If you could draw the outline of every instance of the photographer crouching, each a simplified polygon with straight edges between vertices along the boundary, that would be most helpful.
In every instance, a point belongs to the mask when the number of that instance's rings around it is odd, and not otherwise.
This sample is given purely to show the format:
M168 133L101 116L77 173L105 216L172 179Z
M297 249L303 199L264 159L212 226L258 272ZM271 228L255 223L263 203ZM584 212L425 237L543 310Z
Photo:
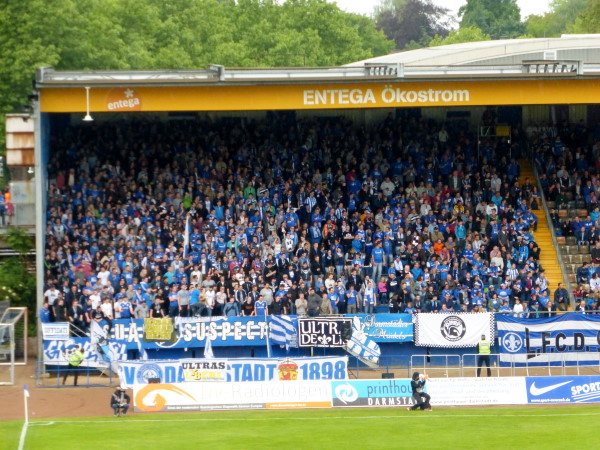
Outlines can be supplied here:
M113 393L111 397L111 408L113 408L115 417L117 416L126 415L130 404L130 398L123 387L118 387Z

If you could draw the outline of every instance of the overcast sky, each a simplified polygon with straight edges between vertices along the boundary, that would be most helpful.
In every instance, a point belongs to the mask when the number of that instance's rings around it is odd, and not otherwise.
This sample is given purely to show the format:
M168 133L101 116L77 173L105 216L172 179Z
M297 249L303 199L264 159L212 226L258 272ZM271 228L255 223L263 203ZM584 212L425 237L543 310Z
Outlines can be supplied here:
M374 8L374 6L380 2L377 0L328 0L328 1L337 3L340 8L345 11L370 15ZM522 17L524 18L532 14L541 14L549 10L549 4L551 0L516 0L521 10ZM449 8L454 15L456 16L458 10L462 5L466 4L466 0L433 0L434 4L444 7Z

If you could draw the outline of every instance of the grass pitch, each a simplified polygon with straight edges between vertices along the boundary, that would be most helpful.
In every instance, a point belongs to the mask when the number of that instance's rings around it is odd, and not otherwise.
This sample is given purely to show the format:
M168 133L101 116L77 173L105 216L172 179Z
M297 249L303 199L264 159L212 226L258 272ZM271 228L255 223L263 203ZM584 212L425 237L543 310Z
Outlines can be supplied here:
M402 408L377 408L276 411L251 411L150 414L135 414L118 418L114 416L31 421L27 432L24 449L128 449L147 448L189 449L191 444L220 449L269 449L273 448L340 449L358 448L363 449L405 448L434 449L543 449L583 449L600 448L600 435L595 424L600 417L600 405L569 405L565 406L539 407L438 408L431 412L419 411L409 412ZM0 422L0 448L17 449L22 421Z

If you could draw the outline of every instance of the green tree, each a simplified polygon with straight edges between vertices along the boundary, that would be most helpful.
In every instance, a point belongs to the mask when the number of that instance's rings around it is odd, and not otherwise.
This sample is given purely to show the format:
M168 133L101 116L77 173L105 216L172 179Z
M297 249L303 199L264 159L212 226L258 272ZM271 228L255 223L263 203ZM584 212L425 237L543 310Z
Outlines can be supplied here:
M0 300L9 300L12 306L24 306L29 308L30 323L35 325L36 307L36 280L34 274L29 271L30 264L27 253L31 251L34 247L33 239L24 230L12 227L7 229L3 237L9 247L17 252L18 256L5 258L0 260Z
M589 0L587 6L580 14L573 25L567 27L567 31L574 33L582 33L586 34L591 33L600 33L600 2Z
M464 28L460 28L457 30L452 30L446 39L436 35L430 42L428 46L433 47L468 42L473 42L486 41L491 39L490 35L483 33L482 30L476 27L468 27Z
M382 31L378 31L372 18L344 12L325 0L287 0L282 3L276 0L36 0L19 1L0 0L0 59L3 63L0 69L0 129L4 130L4 114L21 111L31 89L36 67L52 66L59 70L127 70L202 69L211 64L220 64L231 67L308 66L340 65L388 53L395 47ZM0 133L0 149L4 149L4 133Z
M467 3L459 9L458 14L461 19L459 28L474 27L481 29L483 33L488 34L494 39L516 38L524 33L525 27L520 18L520 9L516 0L467 0Z
M54 3L41 0L34 0L23 2L9 1L5 0L1 2L0 13L0 59L0 114L0 147L3 153L5 146L5 114L11 112L21 112L27 96L31 91L35 67L56 65L60 59L57 48L53 43L44 38L48 31L47 24L41 19L46 11L50 17L56 11Z
M589 0L555 0L550 4L551 8L549 12L543 15L532 15L527 17L526 22L526 26L527 34L536 37L558 37L575 24L576 20L589 4Z
M453 19L448 15L449 10L433 4L431 0L381 0L375 11L374 15L379 29L383 30L386 36L395 42L396 49L403 50L427 46L432 38L437 35L447 37Z

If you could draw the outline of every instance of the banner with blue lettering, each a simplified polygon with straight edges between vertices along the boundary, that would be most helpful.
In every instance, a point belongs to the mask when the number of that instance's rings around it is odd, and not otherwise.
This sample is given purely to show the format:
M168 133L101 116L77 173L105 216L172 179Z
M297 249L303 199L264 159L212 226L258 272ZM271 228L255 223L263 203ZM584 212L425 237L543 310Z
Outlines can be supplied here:
M346 317L360 317L363 332L369 337L377 343L394 342L412 342L414 337L413 334L413 314L398 314L383 313L379 314L351 314Z
M566 313L551 318L535 319L526 319L518 318L508 315L497 314L496 318L500 348L500 360L502 365L506 366L512 364L519 366L530 365L555 365L600 364L600 316L586 315L578 313Z
M342 382L332 382L332 406L336 407L377 407L400 406L410 406L414 404L410 379L396 379L380 380L374 379L372 380L350 380Z
M316 380L346 380L348 376L348 357L324 357L300 358L262 359L258 358L246 359L199 359L132 361L125 361L118 364L118 371L122 388L133 388L134 384L147 384L151 378L161 383L176 383L202 381L244 382L259 381Z
M526 377L526 382L528 403L534 404L547 403L577 403L600 402L600 376L557 376L555 377Z
M176 332L175 341L143 342L144 323L143 319L114 319L109 335L110 341L125 345L127 350L153 350L167 348L179 349L204 347L207 337L211 340L211 346L266 346L268 326L264 319L253 317L207 317L203 318L176 318L174 324ZM363 325L363 331L376 342L409 342L413 340L413 333L412 314L383 314L367 314L348 315L359 317Z
M64 366L68 365L68 358L77 345L84 352L84 360L80 367L106 368L108 364L106 360L100 352L94 346L89 338L71 338L66 340L62 339L50 340L44 340L44 351L43 360L46 365L59 365ZM111 342L108 346L110 354L110 360L115 361L123 361L127 359L127 348L125 343Z
M147 350L170 348L185 348L204 347L207 337L211 340L211 346L266 346L267 324L264 319L259 319L255 317L217 317L207 318L175 318L175 326L176 336L173 341L155 342L142 342L142 349ZM113 323L110 336L111 340L122 341L126 343L128 349L139 349L138 342L142 340L144 323L142 319L132 320L116 319Z

